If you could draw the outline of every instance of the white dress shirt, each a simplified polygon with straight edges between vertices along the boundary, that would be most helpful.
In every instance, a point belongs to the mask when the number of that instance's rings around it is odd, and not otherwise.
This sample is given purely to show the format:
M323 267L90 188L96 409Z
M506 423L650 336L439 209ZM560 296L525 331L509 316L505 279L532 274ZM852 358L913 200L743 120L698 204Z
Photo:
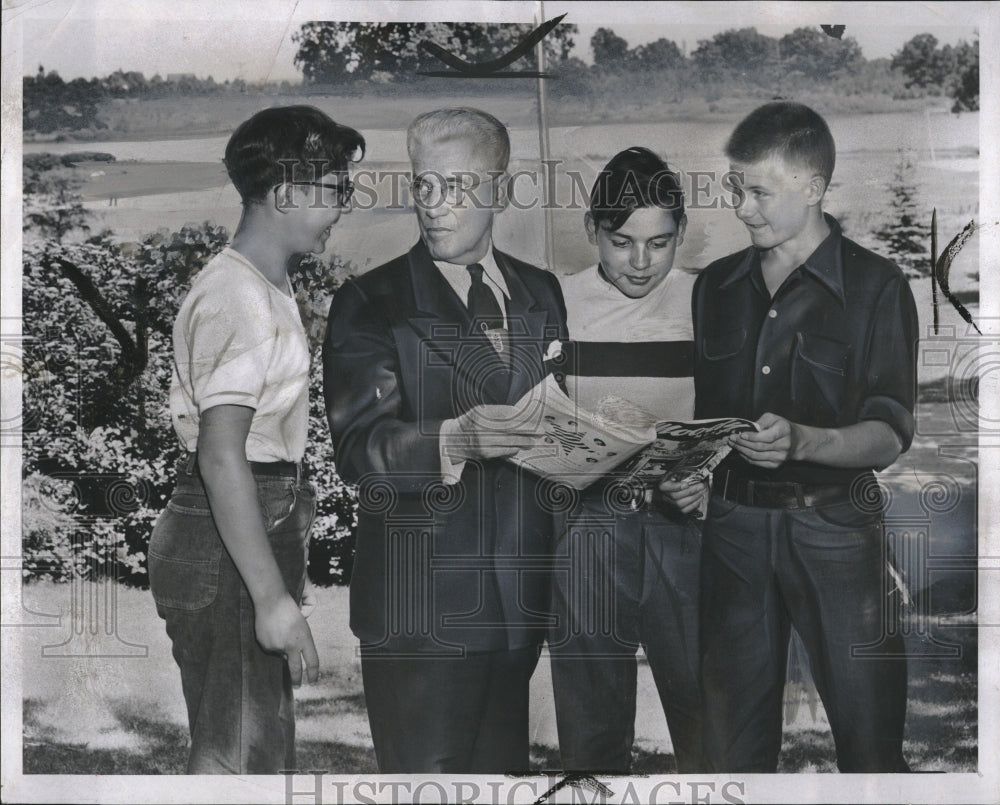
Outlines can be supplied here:
M510 298L506 281L495 260L491 246L484 257L476 262L484 268L484 282L494 293L504 318L504 327L507 327L506 308L506 300ZM434 260L436 266L464 304L467 304L468 294L472 283L472 279L466 265Z
M507 327L506 304L509 294L507 283L494 258L491 243L484 257L477 261L484 269L483 275L485 284L493 291L504 318L504 327ZM446 420L442 426L439 438L439 451L441 459L441 473L444 484L453 484L459 482L466 461L452 461L445 451L445 445L449 433L454 433L457 427L455 420ZM463 303L467 304L468 295L472 282L472 278L465 264L456 264L443 261L434 261L436 266Z

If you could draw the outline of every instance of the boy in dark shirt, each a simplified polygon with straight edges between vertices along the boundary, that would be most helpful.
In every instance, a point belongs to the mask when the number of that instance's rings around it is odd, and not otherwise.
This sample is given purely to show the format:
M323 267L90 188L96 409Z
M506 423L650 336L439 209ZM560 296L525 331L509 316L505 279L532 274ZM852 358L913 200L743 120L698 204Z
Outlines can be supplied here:
M790 625L794 625L808 650L813 675L831 725L841 772L908 771L901 752L906 703L906 671L901 634L886 621L884 533L873 472L891 465L912 441L917 317L910 288L898 267L844 237L836 220L821 210L835 162L834 140L821 116L801 104L778 102L759 107L737 126L727 145L737 216L747 227L753 246L709 265L698 279L693 295L696 418L735 416L757 420L761 431L732 437L734 451L715 472L704 537L701 628L705 747L709 768L718 772L774 772L781 744L781 711ZM684 511L695 509L702 490L668 483L660 488Z

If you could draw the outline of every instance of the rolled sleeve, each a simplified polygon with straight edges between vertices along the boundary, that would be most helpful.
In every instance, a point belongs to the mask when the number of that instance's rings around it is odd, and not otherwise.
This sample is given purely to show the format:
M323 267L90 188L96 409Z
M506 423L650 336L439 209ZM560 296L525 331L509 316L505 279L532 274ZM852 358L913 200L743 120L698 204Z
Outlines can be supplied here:
M874 420L883 421L890 425L900 438L904 452L910 447L914 433L914 409L916 394L916 348L919 332L918 318L912 293L904 277L900 274L883 287L875 307L866 365L867 393L860 403L858 421Z
M206 306L195 310L190 320L188 339L189 376L192 388L192 398L199 412L224 404L258 407L274 348L276 333L272 315L266 301L256 300L257 304L224 306Z

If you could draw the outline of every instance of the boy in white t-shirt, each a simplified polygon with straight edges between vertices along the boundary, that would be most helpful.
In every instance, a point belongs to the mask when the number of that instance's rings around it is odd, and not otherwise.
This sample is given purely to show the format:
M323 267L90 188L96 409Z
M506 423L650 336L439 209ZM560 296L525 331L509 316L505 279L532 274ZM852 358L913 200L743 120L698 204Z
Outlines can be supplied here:
M192 736L187 773L276 773L295 765L292 686L301 684L303 658L310 683L318 678L318 659L311 633L299 607L305 580L308 533L314 516L315 492L300 474L308 421L309 350L287 271L293 254L323 252L332 227L350 207L349 162L359 160L365 150L363 136L310 106L292 106L261 111L238 127L227 145L224 164L243 202L243 213L231 244L198 274L178 314L173 333L175 360L169 401L174 427L189 455L178 467L177 486L152 535L149 551L150 585L160 616L164 618L181 674Z

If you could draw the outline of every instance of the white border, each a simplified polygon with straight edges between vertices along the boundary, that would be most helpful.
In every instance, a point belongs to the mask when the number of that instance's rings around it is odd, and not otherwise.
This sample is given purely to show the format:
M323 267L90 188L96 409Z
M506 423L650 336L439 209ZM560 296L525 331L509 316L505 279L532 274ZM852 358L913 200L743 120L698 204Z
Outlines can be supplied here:
M3 10L2 104L2 308L5 336L20 316L21 35L24 18L117 20L154 14L181 24L198 21L219 26L220 33L243 20L272 19L289 30L308 19L533 21L538 15L538 4L522 2L328 2L324 0L263 0L256 2L181 0L97 0L67 4L57 0L30 2L7 1ZM546 19L569 11L567 22L613 24L651 19L685 25L720 19L734 27L784 22L790 18L801 24L840 23L866 27L901 21L908 25L973 24L979 27L981 47L981 138L980 261L982 319L996 330L1000 309L997 285L1000 269L1000 197L995 190L1000 177L1000 61L1000 6L993 3L656 3L644 4L576 3L551 0L543 6ZM863 802L994 803L1000 800L1000 658L996 630L1000 622L1000 545L998 541L998 496L992 485L1000 458L984 445L980 453L980 489L981 623L995 624L980 631L979 708L979 774L847 775L824 774L754 775L738 778L745 786L742 798L749 802ZM272 778L21 776L21 666L16 629L5 629L2 638L3 709L2 798L9 802L192 802L286 802L286 780ZM19 450L2 449L2 556L20 556ZM467 778L488 792L487 780L503 781L502 797L538 797L551 781L545 779ZM19 572L11 572L5 559L2 591L5 614L19 609ZM983 422L1000 420L995 375L980 390ZM337 782L366 782L361 796L373 796L375 778L330 778L325 779L323 802L336 802ZM610 783L619 792L630 782L637 801L645 801L654 785L668 778L641 778ZM7 413L20 402L20 378L4 378L2 408ZM307 780L296 778L296 789L310 785ZM694 801L689 787L680 801ZM556 801L572 801L565 789ZM717 778L716 797L727 778Z

